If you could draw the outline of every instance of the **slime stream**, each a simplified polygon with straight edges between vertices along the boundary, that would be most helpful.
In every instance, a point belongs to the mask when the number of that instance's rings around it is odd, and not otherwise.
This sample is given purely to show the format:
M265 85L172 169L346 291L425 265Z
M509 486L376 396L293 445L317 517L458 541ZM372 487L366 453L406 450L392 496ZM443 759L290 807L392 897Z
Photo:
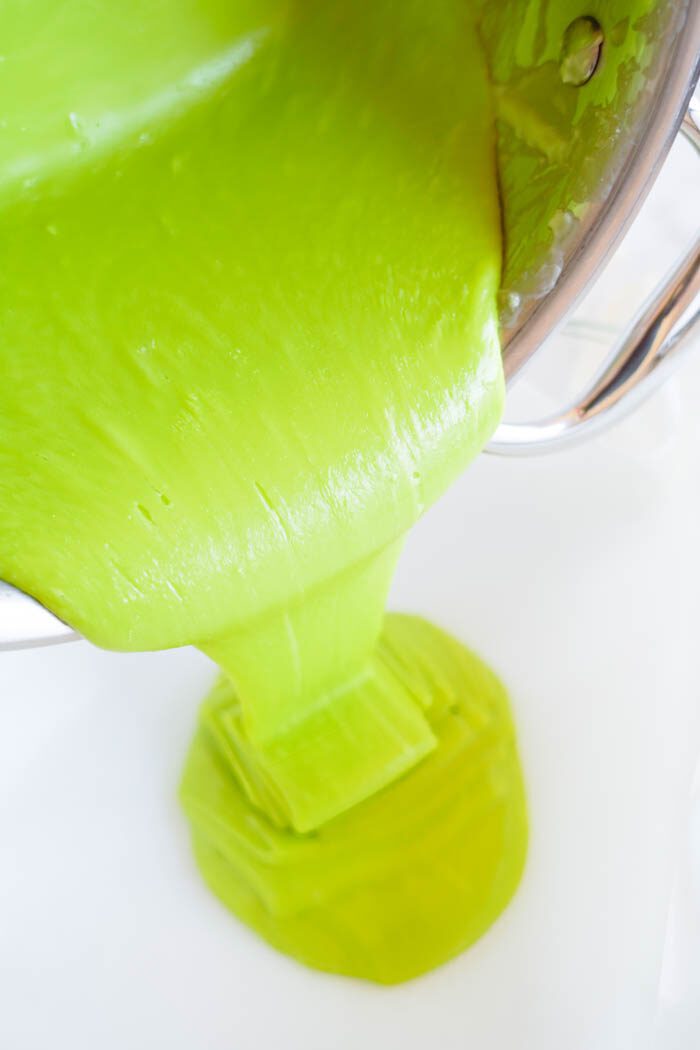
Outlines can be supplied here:
M0 13L6 60L0 68L0 94L13 101L0 135L0 576L29 592L101 647L138 650L197 644L221 666L221 677L205 704L183 778L182 796L201 873L226 904L272 943L315 967L391 983L417 975L462 950L493 922L518 885L527 839L522 781L506 696L492 673L456 641L418 618L383 614L389 584L406 531L481 449L500 417L503 392L496 310L502 245L489 88L472 7L458 0L436 5L202 0L175 5L162 2L84 5L11 2Z

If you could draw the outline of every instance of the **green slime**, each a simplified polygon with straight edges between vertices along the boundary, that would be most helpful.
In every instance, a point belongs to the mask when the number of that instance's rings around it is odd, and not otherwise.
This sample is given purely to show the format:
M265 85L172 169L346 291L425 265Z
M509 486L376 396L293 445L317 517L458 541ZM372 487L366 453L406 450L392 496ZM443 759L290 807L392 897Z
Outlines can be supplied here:
M220 664L223 674L204 707L181 787L201 873L227 905L276 946L318 968L391 982L414 976L461 951L492 923L518 885L527 839L522 782L506 697L490 671L456 642L420 619L383 615L387 592L405 532L480 450L498 421L504 398L496 315L501 243L489 86L471 6L462 3L194 2L113 4L9 0L0 14L6 60L0 67L0 95L14 101L0 134L0 333L0 576L32 594L99 646L133 651L196 644Z

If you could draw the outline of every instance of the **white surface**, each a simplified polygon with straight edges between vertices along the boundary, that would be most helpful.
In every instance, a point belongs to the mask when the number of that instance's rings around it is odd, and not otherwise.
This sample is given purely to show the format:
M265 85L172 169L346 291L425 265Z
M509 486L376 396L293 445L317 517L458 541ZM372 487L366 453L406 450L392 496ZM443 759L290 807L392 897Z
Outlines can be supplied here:
M335 1050L428 1048L443 1050L690 1050L700 1044L700 930L698 922L698 840L690 839L690 778L700 745L697 656L700 594L700 504L697 481L700 464L700 357L632 419L585 448L532 463L482 459L412 533L396 582L392 604L431 616L487 656L511 687L530 799L532 838L527 874L512 906L473 951L425 979L391 990L317 975L274 953L236 922L207 892L195 873L174 792L198 705L213 671L195 651L125 656L101 653L82 643L57 649L0 655L0 1047L16 1050ZM653 278L665 251L669 262L688 227L668 218L668 192L647 210L645 240L634 234L621 265L627 295L599 293L595 316L609 324L618 321L619 303ZM584 341L576 361L568 354L544 360L521 404L546 401L548 389L584 369L590 357ZM664 182L681 207L681 195L697 186L697 170L683 155Z

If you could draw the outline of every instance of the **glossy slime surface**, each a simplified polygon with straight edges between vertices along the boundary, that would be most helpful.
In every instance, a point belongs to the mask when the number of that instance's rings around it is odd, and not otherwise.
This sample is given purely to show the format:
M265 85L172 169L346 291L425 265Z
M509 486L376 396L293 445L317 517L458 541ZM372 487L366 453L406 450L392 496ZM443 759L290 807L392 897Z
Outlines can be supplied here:
M202 874L225 903L272 943L318 968L391 982L417 975L466 947L497 917L517 885L527 844L523 790L507 702L491 672L456 642L420 619L383 615L386 596L404 533L480 450L500 416L503 392L496 314L501 248L489 88L472 9L461 2L397 4L221 2L98 4L29 5L12 0L0 14L7 55L0 72L14 107L0 134L0 313L3 381L0 390L0 576L33 594L100 646L130 650L197 644L222 666L222 676L205 704L181 791Z

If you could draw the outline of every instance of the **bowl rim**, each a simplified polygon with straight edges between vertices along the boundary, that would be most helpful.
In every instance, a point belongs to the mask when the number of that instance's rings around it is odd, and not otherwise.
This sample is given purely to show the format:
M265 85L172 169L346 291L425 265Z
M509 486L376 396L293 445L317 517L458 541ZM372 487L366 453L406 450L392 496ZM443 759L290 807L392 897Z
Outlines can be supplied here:
M566 317L597 277L617 247L635 217L655 180L677 135L700 78L700 1L689 0L678 5L674 21L668 32L673 42L657 75L651 105L646 110L634 145L616 177L604 203L570 250L560 276L550 293L530 305L511 328L502 329L503 364L507 382L513 380L545 340Z

